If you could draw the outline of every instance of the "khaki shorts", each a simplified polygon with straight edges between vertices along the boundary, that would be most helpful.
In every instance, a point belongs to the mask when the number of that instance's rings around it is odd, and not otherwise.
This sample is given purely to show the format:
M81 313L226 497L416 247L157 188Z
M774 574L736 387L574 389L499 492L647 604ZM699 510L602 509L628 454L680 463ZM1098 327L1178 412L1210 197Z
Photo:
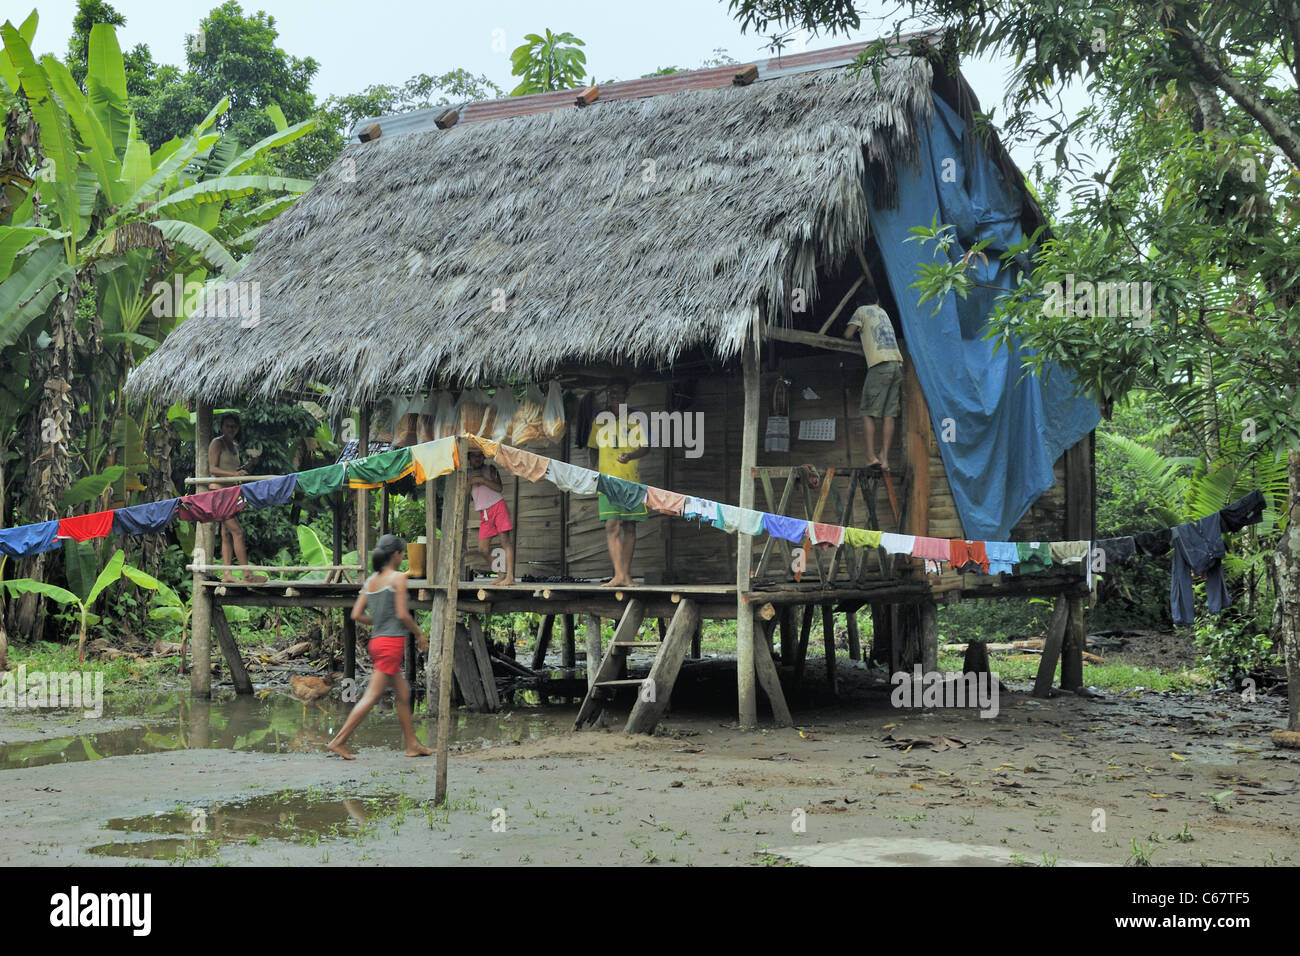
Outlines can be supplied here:
M889 361L879 363L869 368L863 386L860 402L860 411L873 418L897 418L901 412L902 363L897 361Z

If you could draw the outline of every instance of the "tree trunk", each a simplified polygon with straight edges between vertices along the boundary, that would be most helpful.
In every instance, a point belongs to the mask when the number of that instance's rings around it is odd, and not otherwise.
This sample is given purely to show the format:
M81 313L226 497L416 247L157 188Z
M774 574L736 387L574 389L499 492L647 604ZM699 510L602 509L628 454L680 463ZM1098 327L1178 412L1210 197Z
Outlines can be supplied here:
M75 280L54 307L50 346L35 356L32 380L43 380L42 393L34 427L28 433L28 447L31 451L25 485L26 519L29 524L43 522L61 517L63 495L71 484L70 439L76 407L69 381L77 336L75 321L78 302L81 296L80 282ZM42 639L45 621L44 604L39 594L27 594L16 602L14 631L34 642ZM19 575L44 581L48 555L40 554L22 560Z
M176 496L176 491L172 481L171 455L175 430L166 416L166 408L156 409L151 401L145 418L147 431L144 440L145 452L150 466L145 481L145 502L155 502ZM142 550L143 562L151 574L157 576L161 568L161 559L167 548L167 538L161 534L147 534L142 537Z
M1288 454L1289 495L1286 528L1279 540L1275 555L1277 574L1277 593L1280 622L1280 636L1285 658L1288 680L1288 713L1287 730L1300 732L1300 451L1290 450Z

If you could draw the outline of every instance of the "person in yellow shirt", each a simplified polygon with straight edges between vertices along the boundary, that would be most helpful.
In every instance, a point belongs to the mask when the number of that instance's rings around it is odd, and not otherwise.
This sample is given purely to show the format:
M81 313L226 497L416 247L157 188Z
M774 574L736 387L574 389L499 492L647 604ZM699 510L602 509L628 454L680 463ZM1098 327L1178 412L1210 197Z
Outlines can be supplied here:
M896 420L900 415L903 377L902 357L889 316L879 304L875 290L868 286L858 300L863 303L852 315L843 334L848 340L859 334L868 368L860 400L860 410L863 414L867 449L866 467L890 471L888 457L894 434ZM878 451L876 443L876 424L879 420L881 424L882 439Z
M633 482L640 482L638 460L649 452L646 437L639 421L628 422L632 412L626 407L627 381L615 380L607 389L607 410L596 416L586 446L597 451L597 470L603 474ZM631 569L636 537L635 524L648 518L648 511L644 501L631 510L626 510L610 500L603 492L598 495L599 518L604 522L614 576L603 586L612 587L632 587Z

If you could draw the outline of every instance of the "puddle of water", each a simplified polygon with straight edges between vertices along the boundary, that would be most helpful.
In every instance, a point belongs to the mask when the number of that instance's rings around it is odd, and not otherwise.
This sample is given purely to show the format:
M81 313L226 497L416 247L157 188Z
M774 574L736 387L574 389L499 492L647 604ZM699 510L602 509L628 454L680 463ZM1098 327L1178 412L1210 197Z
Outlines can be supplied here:
M307 706L284 694L274 693L262 699L229 695L206 701L194 699L182 691L150 698L135 697L128 708L115 709L109 697L101 718L84 718L68 724L67 715L47 714L53 736L0 744L0 771L52 764L185 749L220 749L264 753L320 752L341 727L353 705L336 700L322 701L322 707ZM526 709L500 714L453 713L452 743L459 747L487 747L535 739L569 730L573 710L549 707L546 711ZM371 747L401 748L401 733L390 700L370 713L348 743L351 749ZM416 713L416 734L426 745L436 741L436 719ZM40 712L24 712L28 720Z
M213 856L222 848L236 843L252 845L271 839L314 845L324 839L362 835L382 817L403 816L408 812L423 812L415 801L400 795L337 797L319 791L287 792L254 797L248 800L198 808L179 807L169 812L109 820L105 828L129 834L167 834L144 839L120 840L87 848L87 852L97 856L175 861Z

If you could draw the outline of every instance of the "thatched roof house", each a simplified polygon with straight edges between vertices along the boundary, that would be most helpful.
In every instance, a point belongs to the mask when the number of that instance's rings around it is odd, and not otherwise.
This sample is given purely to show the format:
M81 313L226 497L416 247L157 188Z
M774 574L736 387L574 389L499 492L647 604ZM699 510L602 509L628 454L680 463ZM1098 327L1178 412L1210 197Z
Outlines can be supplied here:
M932 88L946 88L955 103L968 91L961 79L941 75L923 58L903 56L881 69L878 83L845 70L865 43L759 63L758 83L737 87L735 66L608 85L590 108L576 107L572 90L463 107L460 123L350 145L307 194L268 227L238 278L260 285L260 316L255 328L213 318L185 321L131 378L131 391L218 401L261 395L312 382L328 385L338 404L353 404L390 391L419 391L434 384L542 378L563 363L606 361L660 368L697 349L728 359L754 330L764 303L777 322L795 287L817 299L820 274L844 261L868 231L866 190L890 202L900 164L917 162L917 123L932 111Z

